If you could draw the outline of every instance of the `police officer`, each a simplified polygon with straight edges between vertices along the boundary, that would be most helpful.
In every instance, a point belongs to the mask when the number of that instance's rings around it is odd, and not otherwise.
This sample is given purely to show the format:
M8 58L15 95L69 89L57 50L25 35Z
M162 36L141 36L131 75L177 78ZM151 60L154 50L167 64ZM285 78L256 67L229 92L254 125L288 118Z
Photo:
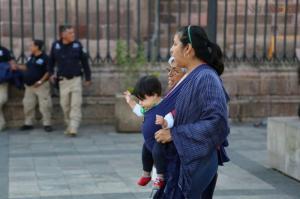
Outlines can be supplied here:
M91 83L91 73L88 61L88 57L80 42L75 39L75 35L73 26L67 25L63 25L59 27L60 40L56 41L52 44L48 68L48 70L51 75L51 81L59 80L60 98L60 103L63 110L65 123L66 123L67 127L64 133L71 136L75 136L77 135L82 115L81 111L82 99L82 75L84 72L84 79L85 77L84 85L89 86ZM57 75L54 74L54 70L55 64L57 67Z
M25 121L23 125L20 130L29 130L33 129L33 124L35 117L35 111L38 100L39 105L39 109L42 115L43 125L46 132L52 132L51 121L51 114L52 102L50 92L49 75L47 71L48 57L43 50L44 46L44 42L41 40L33 40L30 46L31 55L28 59L26 65L18 65L18 69L23 70L23 78L25 85L25 92L23 100L24 111Z
M6 124L5 119L3 113L3 105L7 102L8 98L8 83L1 80L2 83L0 85L0 131L2 131L5 127ZM8 63L10 64L10 68L11 70L15 70L16 69L16 65L14 60L13 57L7 48L0 46L0 67L3 67L2 63ZM3 70L5 69L3 68L0 69ZM5 71L1 71L3 72ZM2 78L4 78L3 76Z

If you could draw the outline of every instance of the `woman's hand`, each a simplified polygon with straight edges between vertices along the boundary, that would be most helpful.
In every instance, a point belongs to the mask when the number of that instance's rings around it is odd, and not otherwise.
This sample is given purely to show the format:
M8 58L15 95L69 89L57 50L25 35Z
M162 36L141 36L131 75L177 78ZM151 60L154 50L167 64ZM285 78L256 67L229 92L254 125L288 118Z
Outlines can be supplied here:
M161 129L155 133L155 138L157 142L165 144L163 143L166 143L171 142L172 140L170 129Z

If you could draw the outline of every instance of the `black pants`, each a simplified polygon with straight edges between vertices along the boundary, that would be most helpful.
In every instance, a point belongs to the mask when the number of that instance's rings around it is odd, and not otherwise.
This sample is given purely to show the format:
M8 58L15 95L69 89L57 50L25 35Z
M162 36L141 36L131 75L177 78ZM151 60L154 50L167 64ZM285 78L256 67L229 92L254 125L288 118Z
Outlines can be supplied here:
M154 146L153 147L152 152L146 147L145 143L143 144L142 155L143 170L147 172L151 172L152 170L153 164L155 165L157 172L157 174L164 174L166 169L166 161L164 151L164 145L160 143L155 142Z
M183 199L184 197L179 187L178 186L173 196L165 195L164 194L164 189L157 190L159 191L154 195L153 199L171 199L169 198L176 199ZM215 188L217 180L218 175L216 174L213 179L208 186L204 191L202 194L202 199L213 199L213 195Z
M216 184L218 175L215 171L216 170L217 160L217 156L218 155L214 154L209 158L205 160L203 160L203 164L201 168L194 173L192 181L196 184L192 184L191 191L188 198L191 199L212 199ZM178 183L179 167L174 167L174 171L176 171L171 174L171 178L176 177L172 180L167 182L165 189L161 189L157 192L153 198L154 199L183 199L185 198L181 190L177 184ZM199 180L201 181L199 184Z
M213 153L206 158L203 159L202 162L201 166L197 169L193 175L192 180L191 189L189 197L191 199L211 199L213 194L217 178L218 160L217 151L214 151Z
M202 199L212 199L213 197L213 195L215 188L218 176L218 174L215 174L214 178L213 179L210 183L208 187L206 188L202 194Z

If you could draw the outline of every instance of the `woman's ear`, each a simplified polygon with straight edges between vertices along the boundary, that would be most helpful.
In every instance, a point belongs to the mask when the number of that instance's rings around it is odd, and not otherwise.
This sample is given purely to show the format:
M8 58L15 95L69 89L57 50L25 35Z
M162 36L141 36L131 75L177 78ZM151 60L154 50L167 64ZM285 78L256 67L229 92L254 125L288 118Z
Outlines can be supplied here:
M185 48L184 56L188 57L193 55L194 53L193 54L194 51L191 44L187 44Z

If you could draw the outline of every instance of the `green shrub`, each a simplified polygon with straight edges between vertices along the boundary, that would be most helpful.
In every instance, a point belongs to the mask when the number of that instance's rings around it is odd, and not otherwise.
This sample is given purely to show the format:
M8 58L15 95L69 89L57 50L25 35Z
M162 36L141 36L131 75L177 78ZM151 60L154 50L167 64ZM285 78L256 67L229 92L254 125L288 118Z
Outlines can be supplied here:
M126 42L123 40L119 40L117 41L116 54L116 63L121 69L124 73L125 77L124 78L124 82L122 82L125 89L132 90L135 83L138 79L140 75L141 67L145 66L147 62L144 49L142 45L138 46L137 52L135 57L131 57L129 53L127 50Z

